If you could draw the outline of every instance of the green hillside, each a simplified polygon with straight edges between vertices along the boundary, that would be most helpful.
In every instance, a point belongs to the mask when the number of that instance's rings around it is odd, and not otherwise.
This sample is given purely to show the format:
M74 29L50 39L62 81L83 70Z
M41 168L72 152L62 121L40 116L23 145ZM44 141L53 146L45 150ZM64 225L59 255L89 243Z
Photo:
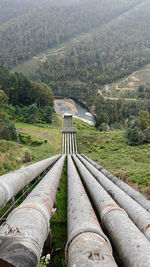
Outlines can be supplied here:
M78 119L73 119L73 124L76 131L78 153L86 155L122 180L127 183L150 199L150 72L150 0L4 0L0 0L0 176L11 171L61 153L63 119L55 113L54 98L71 98L77 103L79 113L82 114L82 107L87 106L88 110L85 114L91 115L90 111L95 117L95 126L90 125ZM67 162L66 160L55 201L56 211L51 217L50 226L51 230L50 235L50 265L59 267L66 266L65 255L65 248L67 241ZM119 267L123 267L120 259L115 251L115 259ZM45 267L44 258L41 257L37 267ZM0 212L2 216L9 207L8 203ZM60 111L64 105L59 99ZM15 207L22 202L20 198ZM20 197L21 191L14 198Z
M124 8L125 12L119 15L115 15L113 19L109 19L107 23L103 24L103 18L99 27L92 29L92 28L85 33L78 34L70 39L66 40L43 52L37 54L29 60L18 65L13 69L16 71L21 71L30 76L31 79L40 79L50 85L53 89L56 95L61 95L75 97L78 95L80 99L84 101L87 100L87 95L99 92L105 99L116 100L119 98L127 98L133 100L137 99L134 93L138 86L144 83L149 83L148 72L145 76L145 67L150 61L150 52L149 41L150 43L149 24L150 12L148 8L150 1L146 0L138 3L132 2L133 6L129 8L129 2L128 5L128 11ZM142 68L139 80L135 75L134 77L134 72ZM105 85L108 84L109 90L105 90ZM113 82L121 78L121 81L115 83ZM119 3L119 9L123 5ZM106 15L104 12L104 18ZM146 69L146 73L149 66Z
M46 4L35 9L34 8L27 12L23 11L23 14L1 25L0 30L0 63L7 65L9 67L14 66L21 62L27 60L48 48L54 47L59 44L79 34L87 32L95 28L101 28L105 24L106 24L123 13L129 10L140 2L140 0L127 1L119 0L101 0L103 1L95 0L92 1L88 0L84 0L80 1L76 0L74 1L50 1L46 1Z
M135 100L137 95L136 93L139 87L139 86L143 85L148 86L150 85L150 63L142 68L119 80L113 83L108 84L103 87L103 88L99 93L103 95L104 97L108 99L113 98L123 98Z
M95 127L91 126L84 122L78 119L74 119L74 126L77 131L77 138L78 152L83 153L91 158L108 170L146 195L146 196L150 197L150 183L149 179L150 173L149 169L150 159L150 144L145 144L141 146L129 146L124 131L118 130L101 132L95 129ZM17 168L25 164L31 164L31 163L56 154L60 153L61 149L61 138L62 120L58 117L56 117L52 125L33 125L22 123L14 123L19 132L20 132L26 136L30 136L32 141L47 140L47 142L39 143L27 143L18 144L15 142L1 140L0 152L1 164L0 175L4 173ZM27 163L22 162L25 152L29 153L31 161Z
M29 164L52 156L61 153L61 139L62 119L54 114L53 119L53 123L48 125L48 124L35 125L19 122L15 122L15 126L19 135L19 143L11 141L7 141L0 138L0 175L8 172L9 171L14 170L18 168L22 165Z
M71 91L71 96L74 90L71 90L71 83L81 84L81 88L86 82L86 88L90 83L97 89L101 89L102 84L110 83L131 73L149 63L150 57L150 51L149 44L150 40L149 27L150 10L147 8L149 1L145 1L141 4L113 20L106 25L106 24L100 29L77 42L73 42L71 47L67 49L67 53L63 53L62 57L58 57L55 61L45 62L34 75L30 77L37 79L38 78L51 84L57 94L58 84L62 89L62 94L67 90L67 95Z

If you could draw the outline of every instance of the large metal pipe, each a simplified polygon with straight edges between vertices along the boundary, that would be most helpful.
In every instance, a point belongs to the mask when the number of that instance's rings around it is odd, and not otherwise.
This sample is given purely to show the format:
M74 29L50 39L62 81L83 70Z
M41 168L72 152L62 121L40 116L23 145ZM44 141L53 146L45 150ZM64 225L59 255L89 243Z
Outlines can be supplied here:
M64 165L65 155L63 155L55 164L52 168L35 188L28 196L19 207L12 211L8 217L6 222L1 226L0 231L0 266L31 267L36 266L40 256L40 252L49 233L50 229L49 222L55 198L63 166ZM1 265L3 261L7 265Z
M66 248L68 256L68 267L74 266L78 267L87 266L85 267L105 266L110 267L117 266L113 258L111 246L109 241L103 232L97 219L83 186L81 182L80 178L76 169L70 155L68 157L68 220L68 240Z
M113 243L121 258L124 265L130 267L150 267L150 244L146 237L142 233L129 218L126 212L117 205L116 203L104 189L100 184L87 169L79 159L73 154L73 158L80 173L88 190L100 216L103 223Z
M96 162L92 160L88 157L83 154L82 155L83 157L97 169L101 172L110 180L119 187L125 192L138 203L144 208L148 211L150 212L150 200L149 200L139 192L123 181L117 178L116 176L109 172L101 166L96 163Z
M70 154L70 134L68 132L68 154Z
M112 197L117 203L120 206L126 211L131 219L136 225L150 241L150 213L147 211L140 205L116 185L112 182L105 176L92 165L85 159L80 155L78 155L78 157L81 161L92 174L97 180L105 189Z
M66 133L64 133L65 137L65 149L64 153L66 154L67 150L66 137Z
M62 133L62 154L64 154L64 133Z
M74 134L74 138L75 146L75 154L79 153L77 151L77 145L76 138L76 134Z
M71 133L69 134L70 138L70 154L72 154L72 134Z
M67 154L69 154L69 133L67 133Z
M105 189L112 197L128 214L131 219L136 225L143 233L150 241L150 213L147 211L140 205L129 196L122 190L112 182L99 171L92 165L82 157L79 154L78 157L86 167L92 174L97 180Z
M39 175L47 168L57 160L60 156L61 155L57 155L50 158L48 158L33 164L26 167L23 167L13 172L0 176L0 209L2 209L10 199L14 196L27 185Z
M72 149L73 155L75 153L74 142L74 134L73 133L71 134L72 138Z

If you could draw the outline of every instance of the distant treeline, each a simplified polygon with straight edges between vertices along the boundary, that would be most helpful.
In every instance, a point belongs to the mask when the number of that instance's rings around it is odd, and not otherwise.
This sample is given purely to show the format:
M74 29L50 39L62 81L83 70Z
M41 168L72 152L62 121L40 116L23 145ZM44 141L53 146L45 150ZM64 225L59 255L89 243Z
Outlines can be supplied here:
M32 104L36 104L40 108L44 108L45 106L49 106L53 107L53 101L54 99L52 89L47 86L46 84L39 82L33 82L31 81L24 75L22 73L14 72L11 73L9 70L2 66L0 66L0 89L4 91L8 98L9 103L13 105L24 105L28 106Z
M0 30L0 64L4 64L10 68L34 56L48 48L50 48L81 33L90 31L96 28L100 28L131 8L138 4L142 0L125 0L127 1L119 0L87 0L77 1L79 0L71 1L64 0L50 1L47 0L43 1L36 0L31 1L5 0L0 3L0 21L1 25Z
M78 1L60 0L49 2L45 0L45 5L33 8L27 12L23 9L23 15L19 16L15 19L8 22L0 26L0 61L10 68L50 47L54 47L64 41L76 36L81 33L86 32L90 33L86 37L74 43L63 55L40 66L36 73L29 77L36 82L29 81L27 77L20 73L11 73L7 70L1 67L0 83L1 87L9 97L9 102L15 105L32 105L34 102L39 107L47 106L47 101L52 101L52 95L45 85L36 81L40 80L52 88L55 94L58 95L77 98L86 103L97 117L97 127L103 123L101 114L103 114L103 121L110 125L115 124L123 124L130 115L136 115L142 110L150 112L149 87L139 88L135 95L139 101L107 100L97 93L97 89L101 90L104 84L109 83L129 74L150 62L150 33L149 29L150 21L150 10L149 8L150 0L100 0L88 0Z
M93 91L93 88L101 89L102 85L112 82L131 73L149 63L150 63L150 33L149 29L150 21L150 10L147 5L150 1L147 1L116 19L105 26L100 30L86 38L82 39L80 42L74 43L64 56L56 58L56 60L49 63L47 62L43 64L32 78L37 79L39 78L43 81L50 84L54 89L56 94L67 94L75 96L79 90L81 94L86 92Z
M35 80L39 78L48 84L52 87L56 95L62 95L77 98L87 103L88 107L97 115L97 123L101 121L101 114L103 113L105 119L110 125L116 123L124 123L124 121L132 115L137 115L141 110L150 111L150 87L147 85L139 88L135 94L137 101L125 101L121 100L115 101L105 99L97 93L97 89L101 90L103 85L114 81L129 74L150 62L150 34L149 30L150 20L150 10L148 7L150 3L150 0L148 0L141 3L141 4L122 15L87 37L78 42L73 44L67 52L67 53L53 61L44 63L31 78Z

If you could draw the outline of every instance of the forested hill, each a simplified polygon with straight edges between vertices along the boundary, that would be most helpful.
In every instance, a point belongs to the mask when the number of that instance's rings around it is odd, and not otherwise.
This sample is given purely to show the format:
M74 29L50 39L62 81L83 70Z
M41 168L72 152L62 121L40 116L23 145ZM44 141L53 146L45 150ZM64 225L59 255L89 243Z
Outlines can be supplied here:
M0 25L5 23L13 19L26 13L31 11L32 10L36 10L40 8L45 7L51 3L51 5L54 4L62 4L63 1L63 3L67 3L72 2L77 0L0 0Z
M0 0L0 25L5 23L15 18L23 15L33 10L38 10L39 8L43 8L50 4L51 2L51 6L53 4L60 4L66 2L72 2L77 0Z
M105 25L94 33L87 36L79 42L74 42L72 46L67 52L53 61L47 62L43 64L32 78L38 78L50 84L57 94L58 93L73 96L79 95L84 97L86 99L88 91L90 93L97 89L100 89L103 84L109 83L130 73L140 68L150 62L150 33L149 29L150 21L150 9L148 8L150 4L150 0L147 0Z
M112 20L144 1L145 0L100 0L81 0L83 1L75 0L60 0L54 1L42 0L44 1L36 0L31 1L27 0L18 1L20 0L0 0L0 24L1 22L0 31L0 64L4 64L11 68L19 63L28 59L46 49L52 47L81 33L90 31L96 28L102 28L103 25L108 23Z
M43 5L48 3L50 1L46 0L26 0L0 0L0 25L6 23L6 22L11 20L12 19L22 15L32 10L32 9L36 9L43 6Z

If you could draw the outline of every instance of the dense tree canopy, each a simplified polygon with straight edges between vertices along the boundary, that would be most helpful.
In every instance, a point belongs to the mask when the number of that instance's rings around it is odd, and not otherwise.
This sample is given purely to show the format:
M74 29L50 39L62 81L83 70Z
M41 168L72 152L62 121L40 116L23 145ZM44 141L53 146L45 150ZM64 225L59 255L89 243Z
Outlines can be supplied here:
M148 113L148 112L144 110L139 112L138 117L130 116L129 120L128 121L126 133L129 144L134 145L138 145L142 144L146 142L150 142L150 113Z
M4 92L3 90L0 90L0 104L3 104L8 101L8 97Z
M11 5L10 0L6 0L5 9L3 4L0 14L7 13L7 6L10 6L10 11L8 12L8 16L13 18L19 15L23 14L14 19L10 20L6 23L1 25L0 30L0 64L6 64L9 68L18 64L18 63L28 59L42 51L48 48L53 47L62 42L81 33L89 31L96 28L101 28L104 24L109 22L118 16L127 11L132 7L141 2L142 0L100 0L89 0L59 1L61 0L53 1L41 1L39 0L31 2L28 0L18 1L13 0ZM15 2L18 8L15 10ZM1 21L5 21L3 17ZM43 4L39 3L43 2Z
M13 72L11 73L5 68L2 66L0 66L0 88L3 90L0 90L0 98L2 97L6 97L5 94L7 95L9 99L9 103L13 104L14 105L30 105L34 103L36 103L39 108L44 108L45 106L49 106L53 107L53 101L54 99L52 89L45 84L41 82L31 82L26 76L21 73Z
M42 108L46 106L50 106L53 107L53 103L54 99L53 94L51 88L46 85L45 83L39 82L32 82L32 86L31 89L33 97L33 102L37 104L39 108Z
M149 8L150 0L92 0L62 0L52 1L44 0L38 5L41 0L37 0L37 7L34 0L29 9L28 0L25 5L23 0L21 6L17 7L17 15L11 11L11 15L8 14L7 23L1 21L0 32L0 62L4 63L10 68L34 56L48 48L55 47L59 44L73 37L79 36L82 33L88 33L84 38L74 39L69 48L60 56L51 59L38 68L36 73L29 77L36 82L31 82L27 77L20 73L10 72L3 67L0 67L0 88L9 96L9 102L15 105L26 105L30 106L34 103L39 107L43 109L47 105L53 106L53 97L51 89L52 87L56 95L68 96L76 98L87 103L88 107L97 115L97 128L103 123L111 125L117 123L124 122L131 114L136 115L142 110L150 112L149 89L149 85L143 85L137 90L136 96L140 101L126 101L120 100L116 101L105 99L97 93L98 88L100 91L104 84L114 81L140 68L150 62L150 34L149 30L150 20L150 10ZM7 0L13 11L14 0L11 3ZM51 110L46 109L47 114L51 114ZM45 82L50 88L42 83Z
M39 78L43 81L47 82L55 88L55 93L59 93L59 88L62 87L61 93L67 89L65 88L72 84L76 87L77 84L82 83L81 85L84 91L84 84L88 89L89 83L96 84L95 88L100 88L102 84L110 83L115 80L133 72L150 62L150 34L149 30L150 20L150 9L147 8L149 1L145 1L138 8L134 8L130 11L117 18L112 22L108 23L106 26L78 42L73 44L69 51L64 56L56 58L56 60L49 63L47 62L43 64L32 78ZM70 89L71 94L76 92Z

